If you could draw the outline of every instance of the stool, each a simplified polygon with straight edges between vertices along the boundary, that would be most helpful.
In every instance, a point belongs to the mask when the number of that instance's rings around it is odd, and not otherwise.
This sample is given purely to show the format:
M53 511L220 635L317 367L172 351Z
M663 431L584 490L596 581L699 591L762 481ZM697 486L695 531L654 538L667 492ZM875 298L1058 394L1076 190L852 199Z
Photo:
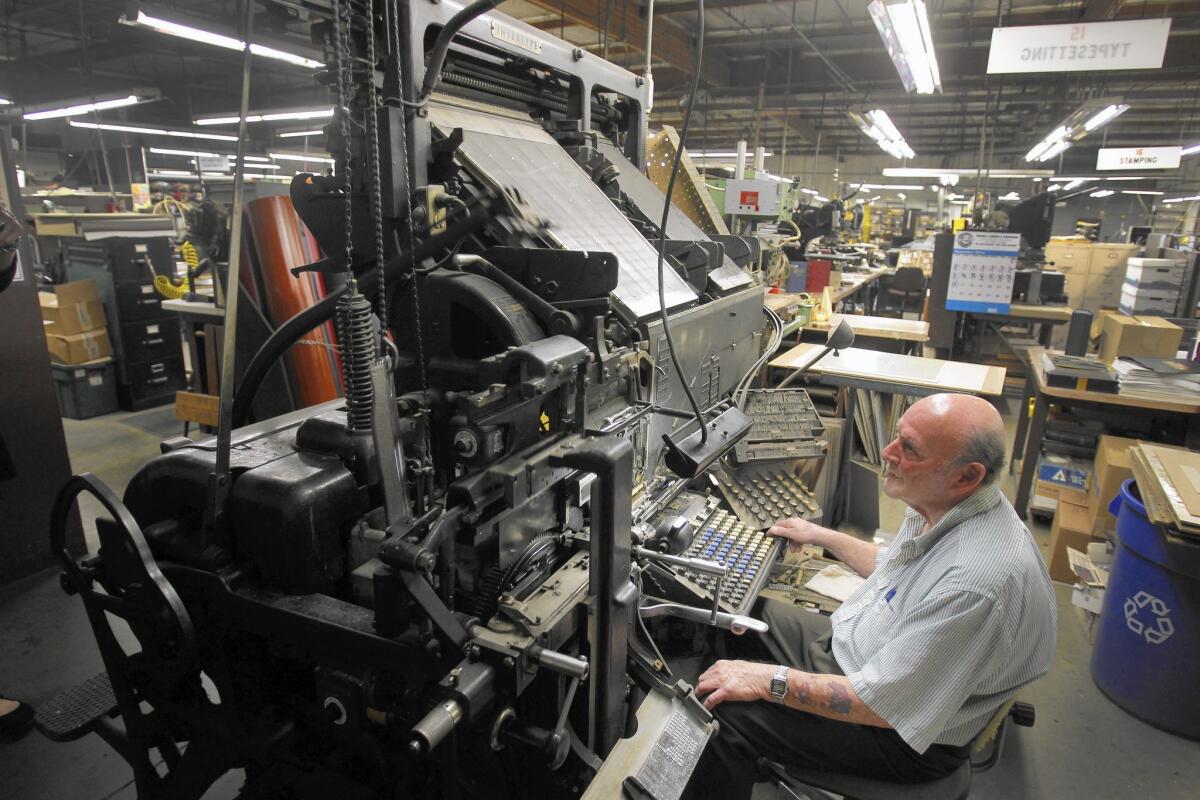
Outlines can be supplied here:
M815 789L825 798L828 792L843 796L847 800L965 800L969 795L973 773L990 769L999 759L1009 719L1021 726L1030 727L1034 724L1035 714L1033 705L1010 700L999 709L984 729L969 745L972 757L991 748L987 756L977 761L970 757L951 773L941 778L923 783L896 783L848 774L788 767L761 759L758 765L762 771L793 793L796 788Z

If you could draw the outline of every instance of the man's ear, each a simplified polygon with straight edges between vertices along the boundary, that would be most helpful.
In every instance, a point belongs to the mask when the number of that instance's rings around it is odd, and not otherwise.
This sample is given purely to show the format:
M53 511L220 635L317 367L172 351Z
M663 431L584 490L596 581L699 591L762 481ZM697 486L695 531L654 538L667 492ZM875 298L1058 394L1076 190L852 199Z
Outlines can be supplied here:
M973 488L981 484L986 475L986 470L984 466L977 462L972 462L963 466L959 476L958 481L961 486Z

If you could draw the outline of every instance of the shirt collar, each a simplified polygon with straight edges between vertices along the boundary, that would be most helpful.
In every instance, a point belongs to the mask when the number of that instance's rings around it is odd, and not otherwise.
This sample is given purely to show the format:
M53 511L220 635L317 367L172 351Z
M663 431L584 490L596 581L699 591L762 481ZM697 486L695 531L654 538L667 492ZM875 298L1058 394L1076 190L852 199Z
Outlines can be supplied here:
M901 545L901 553L910 557L916 557L925 553L947 532L969 519L992 509L1002 497L1000 490L994 483L975 491L952 508L929 530L922 534L917 535L924 523L922 518L910 507L906 513L906 517L915 518L911 537Z

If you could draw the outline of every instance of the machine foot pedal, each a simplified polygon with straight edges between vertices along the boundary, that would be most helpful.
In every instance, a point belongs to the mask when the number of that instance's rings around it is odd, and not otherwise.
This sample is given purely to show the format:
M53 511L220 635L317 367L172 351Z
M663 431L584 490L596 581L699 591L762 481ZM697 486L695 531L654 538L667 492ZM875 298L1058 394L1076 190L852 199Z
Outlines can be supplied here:
M43 735L55 742L73 741L91 732L99 720L116 712L118 706L107 672L102 672L78 685L61 693L49 701L36 707L35 726Z

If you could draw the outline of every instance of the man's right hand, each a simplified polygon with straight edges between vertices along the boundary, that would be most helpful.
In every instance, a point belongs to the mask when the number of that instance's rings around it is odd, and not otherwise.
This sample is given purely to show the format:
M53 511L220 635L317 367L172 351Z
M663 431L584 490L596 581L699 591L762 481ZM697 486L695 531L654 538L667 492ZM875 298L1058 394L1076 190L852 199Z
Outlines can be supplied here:
M768 535L788 540L789 550L796 552L806 545L812 545L825 546L823 535L827 530L807 520L792 517L778 521L767 531Z

